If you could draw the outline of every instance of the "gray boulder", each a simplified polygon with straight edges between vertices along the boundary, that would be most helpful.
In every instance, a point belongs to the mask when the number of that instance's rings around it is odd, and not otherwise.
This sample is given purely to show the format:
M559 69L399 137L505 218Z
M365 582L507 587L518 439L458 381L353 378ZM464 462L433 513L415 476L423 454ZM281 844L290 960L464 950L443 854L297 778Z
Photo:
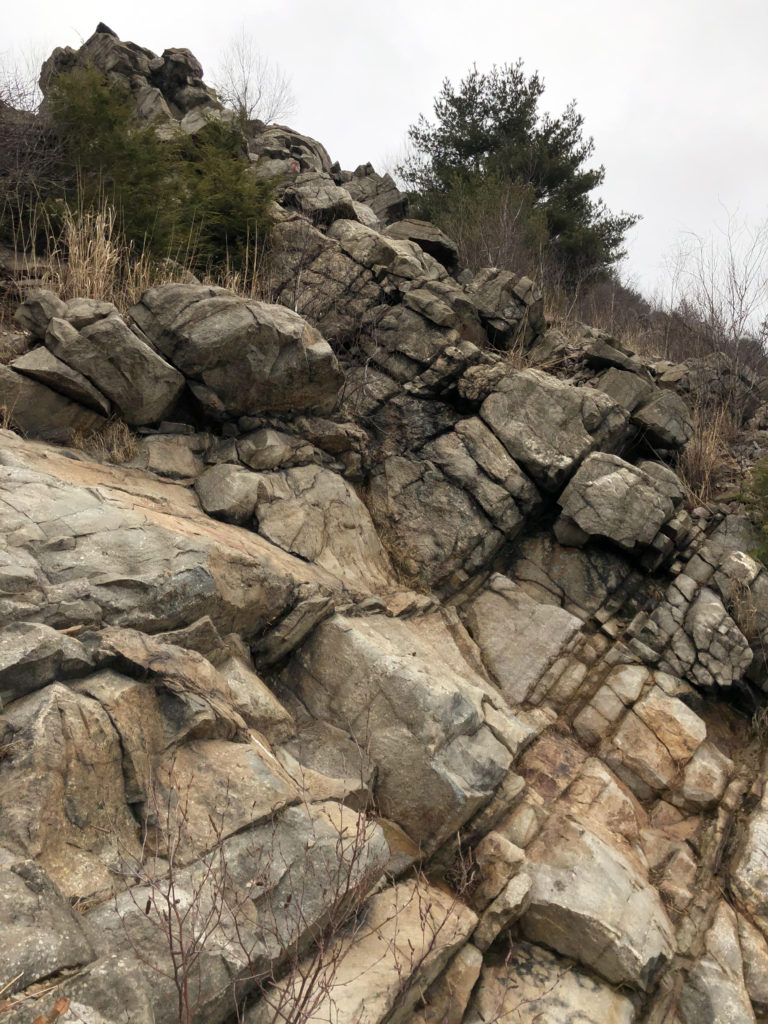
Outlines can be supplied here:
M49 323L45 340L46 347L59 359L88 378L115 406L127 423L134 426L157 422L167 417L178 399L184 386L184 377L133 332L118 315L112 314L89 325L78 331L65 320L55 318Z
M606 395L591 389L577 388L536 370L524 370L503 377L481 406L480 415L511 455L545 491L557 491L587 455L595 449L616 450L625 439L629 414Z
M417 243L423 250L436 259L449 271L454 269L458 264L459 259L457 245L444 232L434 225L428 222L409 218L389 225L384 231L387 236L398 239L406 239Z
M625 550L630 552L650 544L660 529L674 515L673 501L659 490L655 479L649 474L614 455L598 452L587 456L558 500L563 512L555 528L556 537L563 543L575 543L579 538L570 526L574 524L584 537L600 536L611 540Z
M319 626L290 663L283 678L315 718L345 727L377 766L376 799L383 814L397 822L417 842L433 849L487 802L508 769L512 757L484 724L483 691L441 659L439 651L400 621L375 615L360 620L335 616Z
M323 337L298 315L283 307L242 299L225 289L194 285L168 285L150 289L130 313L157 348L188 377L200 382L216 396L230 416L255 415L269 411L332 410L343 378L336 359Z
M58 358L44 346L39 346L11 362L13 369L34 379L76 402L87 407L95 410L105 416L110 416L111 406L109 400L80 373Z

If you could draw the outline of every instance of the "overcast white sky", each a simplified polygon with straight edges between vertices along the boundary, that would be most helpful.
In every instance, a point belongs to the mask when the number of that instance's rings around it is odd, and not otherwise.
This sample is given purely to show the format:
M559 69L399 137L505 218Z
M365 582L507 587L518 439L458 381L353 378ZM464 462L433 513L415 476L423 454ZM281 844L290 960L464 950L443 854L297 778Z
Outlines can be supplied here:
M664 279L664 259L685 230L705 235L725 223L729 211L755 224L768 219L768 0L644 0L528 0L527 4L500 0L391 0L377 4L346 0L322 3L305 0L253 0L248 6L225 0L161 4L144 0L37 0L31 4L3 0L0 16L0 51L50 50L56 45L78 46L102 20L120 36L160 53L168 46L187 46L209 70L223 47L242 26L255 37L264 55L277 61L291 77L298 104L291 126L318 139L348 169L370 160L380 171L402 147L407 127L422 112L429 113L444 76L457 83L474 62L482 70L522 58L528 72L539 71L546 83L543 107L556 115L575 97L607 174L602 196L610 209L641 213L644 219L632 233L624 275L648 294Z

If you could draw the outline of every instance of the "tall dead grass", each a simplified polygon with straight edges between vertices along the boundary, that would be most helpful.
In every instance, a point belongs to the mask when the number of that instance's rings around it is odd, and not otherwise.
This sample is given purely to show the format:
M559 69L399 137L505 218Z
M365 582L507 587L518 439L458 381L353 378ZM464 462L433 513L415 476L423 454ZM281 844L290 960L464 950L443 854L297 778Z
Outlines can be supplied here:
M692 412L694 431L693 438L682 452L677 467L677 473L686 489L690 506L705 505L714 500L733 467L730 448L738 432L739 428L733 409L727 404L714 407L700 403L695 406Z
M262 254L258 239L249 245L245 262L238 270L228 263L200 275L194 273L195 239L193 234L160 260L141 242L125 239L117 227L117 210L103 199L96 207L80 210L61 202L53 215L40 204L25 220L17 219L13 226L14 245L17 255L17 300L23 300L25 286L32 284L52 290L65 300L76 297L94 298L111 302L123 312L135 304L147 289L165 284L200 280L204 283L223 286L247 298L260 298L262 288Z

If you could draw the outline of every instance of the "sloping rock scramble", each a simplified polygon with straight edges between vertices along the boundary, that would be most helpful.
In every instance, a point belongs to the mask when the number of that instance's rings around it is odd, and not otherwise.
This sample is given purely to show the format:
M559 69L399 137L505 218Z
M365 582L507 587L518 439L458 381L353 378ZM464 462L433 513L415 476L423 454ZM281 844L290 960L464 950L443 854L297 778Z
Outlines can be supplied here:
M732 517L711 509L687 510L675 460L692 435L684 370L637 358L620 341L592 328L549 329L532 281L501 270L461 271L453 244L431 225L404 219L403 196L368 166L343 172L312 139L254 122L248 142L255 174L282 175L272 268L275 305L194 283L153 287L126 316L106 302L30 290L17 312L21 353L0 371L0 401L9 425L0 440L0 1020L210 1024L294 1022L441 1024L550 1021L559 1024L740 1024L768 1018L768 765L749 716L767 702L768 577ZM140 111L186 126L217 104L187 50L156 56L101 30L78 53L57 50L51 60L66 68L87 55L129 84ZM72 445L118 416L138 433L133 461L115 466Z

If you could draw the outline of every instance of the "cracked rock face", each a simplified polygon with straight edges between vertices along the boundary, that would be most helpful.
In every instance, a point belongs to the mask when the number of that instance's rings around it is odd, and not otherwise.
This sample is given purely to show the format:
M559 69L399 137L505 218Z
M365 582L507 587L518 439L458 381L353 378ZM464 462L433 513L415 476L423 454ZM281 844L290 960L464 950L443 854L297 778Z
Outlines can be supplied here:
M504 269L461 270L455 245L434 226L405 219L404 197L369 165L345 172L317 142L288 128L251 121L243 131L251 174L275 181L273 246L263 282L279 305L249 301L220 288L180 283L149 289L127 319L109 302L31 290L19 309L15 364L0 368L0 405L12 430L0 430L0 1012L22 1024L70 1004L61 1021L179 1024L178 970L189 973L198 1024L332 1019L338 1024L661 1024L749 1024L768 1014L768 802L764 753L768 572L745 548L744 517L718 507L689 510L675 460L691 434L685 399L702 387L711 397L732 374L726 357L673 367L628 351L622 339L580 324L549 331L532 280ZM64 72L88 59L129 89L139 116L161 118L161 134L195 130L219 110L194 57L181 47L156 55L100 27L80 51L56 51L47 68ZM104 442L105 416L118 413L138 430L134 458L123 466L60 444ZM194 962L173 959L195 931Z

